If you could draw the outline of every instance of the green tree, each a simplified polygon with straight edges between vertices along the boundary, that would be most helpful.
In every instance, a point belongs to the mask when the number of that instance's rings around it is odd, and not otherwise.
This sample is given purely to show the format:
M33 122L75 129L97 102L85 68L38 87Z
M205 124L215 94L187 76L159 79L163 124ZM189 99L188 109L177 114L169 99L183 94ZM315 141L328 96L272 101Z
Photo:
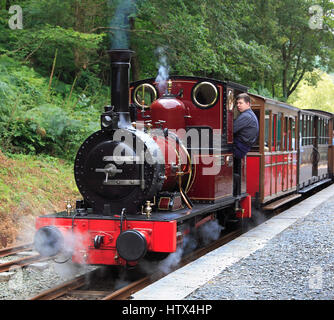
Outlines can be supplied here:
M254 6L254 17L258 17L248 23L248 37L257 41L267 46L273 57L273 62L271 66L271 72L264 76L264 83L271 83L271 87L274 93L279 90L279 94L283 99L287 99L296 89L306 73L321 67L326 68L329 72L333 65L334 34L330 31L328 23L332 21L333 17L320 16L324 23L320 29L315 29L310 27L310 23L312 16L308 13L311 6L316 4L321 6L324 15L334 8L334 3L328 0L317 1L303 0L288 0L284 1L264 0L255 0L251 1Z
M316 109L330 112L334 112L334 78L328 74L319 70L317 70L314 72L319 79L316 85L311 85L309 79L315 76L311 73L307 73L301 83L297 90L290 96L288 101L297 107L303 109Z
M193 75L209 76L221 79L228 79L242 82L251 72L255 79L257 74L268 68L271 58L264 45L260 45L254 40L244 40L240 37L241 31L244 27L239 23L237 19L249 18L250 7L247 1L242 0L232 1L204 1L196 0L192 1L174 0L143 0L138 5L138 11L132 32L131 45L138 49L139 60L141 61L141 74L151 74L158 69L150 61L157 61L154 52L157 47L165 47L172 72Z

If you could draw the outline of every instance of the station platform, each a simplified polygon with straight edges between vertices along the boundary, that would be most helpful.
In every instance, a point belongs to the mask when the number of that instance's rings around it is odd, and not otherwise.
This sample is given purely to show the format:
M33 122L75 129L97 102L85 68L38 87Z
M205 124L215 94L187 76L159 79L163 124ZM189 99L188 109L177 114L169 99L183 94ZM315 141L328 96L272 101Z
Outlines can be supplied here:
M133 300L296 300L334 300L334 185L332 185L256 227L236 239L193 262L179 269L133 295Z

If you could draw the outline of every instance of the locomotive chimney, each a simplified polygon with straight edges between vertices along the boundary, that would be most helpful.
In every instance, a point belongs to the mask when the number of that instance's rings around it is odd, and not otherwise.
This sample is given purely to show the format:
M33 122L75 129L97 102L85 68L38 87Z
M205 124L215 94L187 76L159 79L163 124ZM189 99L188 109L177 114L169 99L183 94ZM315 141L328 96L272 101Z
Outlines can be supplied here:
M120 128L124 128L130 126L129 97L129 77L130 61L132 56L134 52L126 49L108 50L111 60L111 104L114 108L113 107L113 112L118 118L116 120L117 124L113 125L113 129Z

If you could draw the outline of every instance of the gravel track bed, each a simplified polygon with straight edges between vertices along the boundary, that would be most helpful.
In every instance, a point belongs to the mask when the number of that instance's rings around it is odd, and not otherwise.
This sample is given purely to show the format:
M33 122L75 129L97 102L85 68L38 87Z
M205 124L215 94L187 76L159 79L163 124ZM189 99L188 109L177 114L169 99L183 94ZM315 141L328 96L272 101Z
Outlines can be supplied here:
M263 248L255 252L238 263L226 269L204 286L195 291L190 295L185 300L199 300L203 299L220 300L227 300L231 299L242 300L334 300L334 200L330 200L315 208L307 217L299 220L281 233L276 236Z
M42 263L46 265L41 269L28 266L23 268L19 267L15 268L11 268L9 278L4 280L0 278L0 300L26 300L41 292L57 285L94 269L96 267L86 266L79 266L69 262L62 264L57 263L52 260ZM11 256L0 258L0 263L2 263L15 260L22 257L15 256Z

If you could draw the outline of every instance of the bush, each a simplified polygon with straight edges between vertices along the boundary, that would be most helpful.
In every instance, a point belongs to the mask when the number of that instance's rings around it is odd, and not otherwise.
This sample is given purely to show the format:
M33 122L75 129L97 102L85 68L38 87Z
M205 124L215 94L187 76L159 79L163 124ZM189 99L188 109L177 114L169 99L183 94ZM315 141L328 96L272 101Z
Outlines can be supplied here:
M7 151L31 154L38 154L42 153L60 157L66 159L73 160L77 150L84 139L99 128L99 118L101 107L107 99L105 94L108 90L101 86L97 89L97 93L91 95L83 93L78 93L75 89L71 92L72 87L56 80L54 88L48 89L48 80L39 75L32 69L10 58L0 56L0 147ZM93 84L93 78L90 74L90 83Z

